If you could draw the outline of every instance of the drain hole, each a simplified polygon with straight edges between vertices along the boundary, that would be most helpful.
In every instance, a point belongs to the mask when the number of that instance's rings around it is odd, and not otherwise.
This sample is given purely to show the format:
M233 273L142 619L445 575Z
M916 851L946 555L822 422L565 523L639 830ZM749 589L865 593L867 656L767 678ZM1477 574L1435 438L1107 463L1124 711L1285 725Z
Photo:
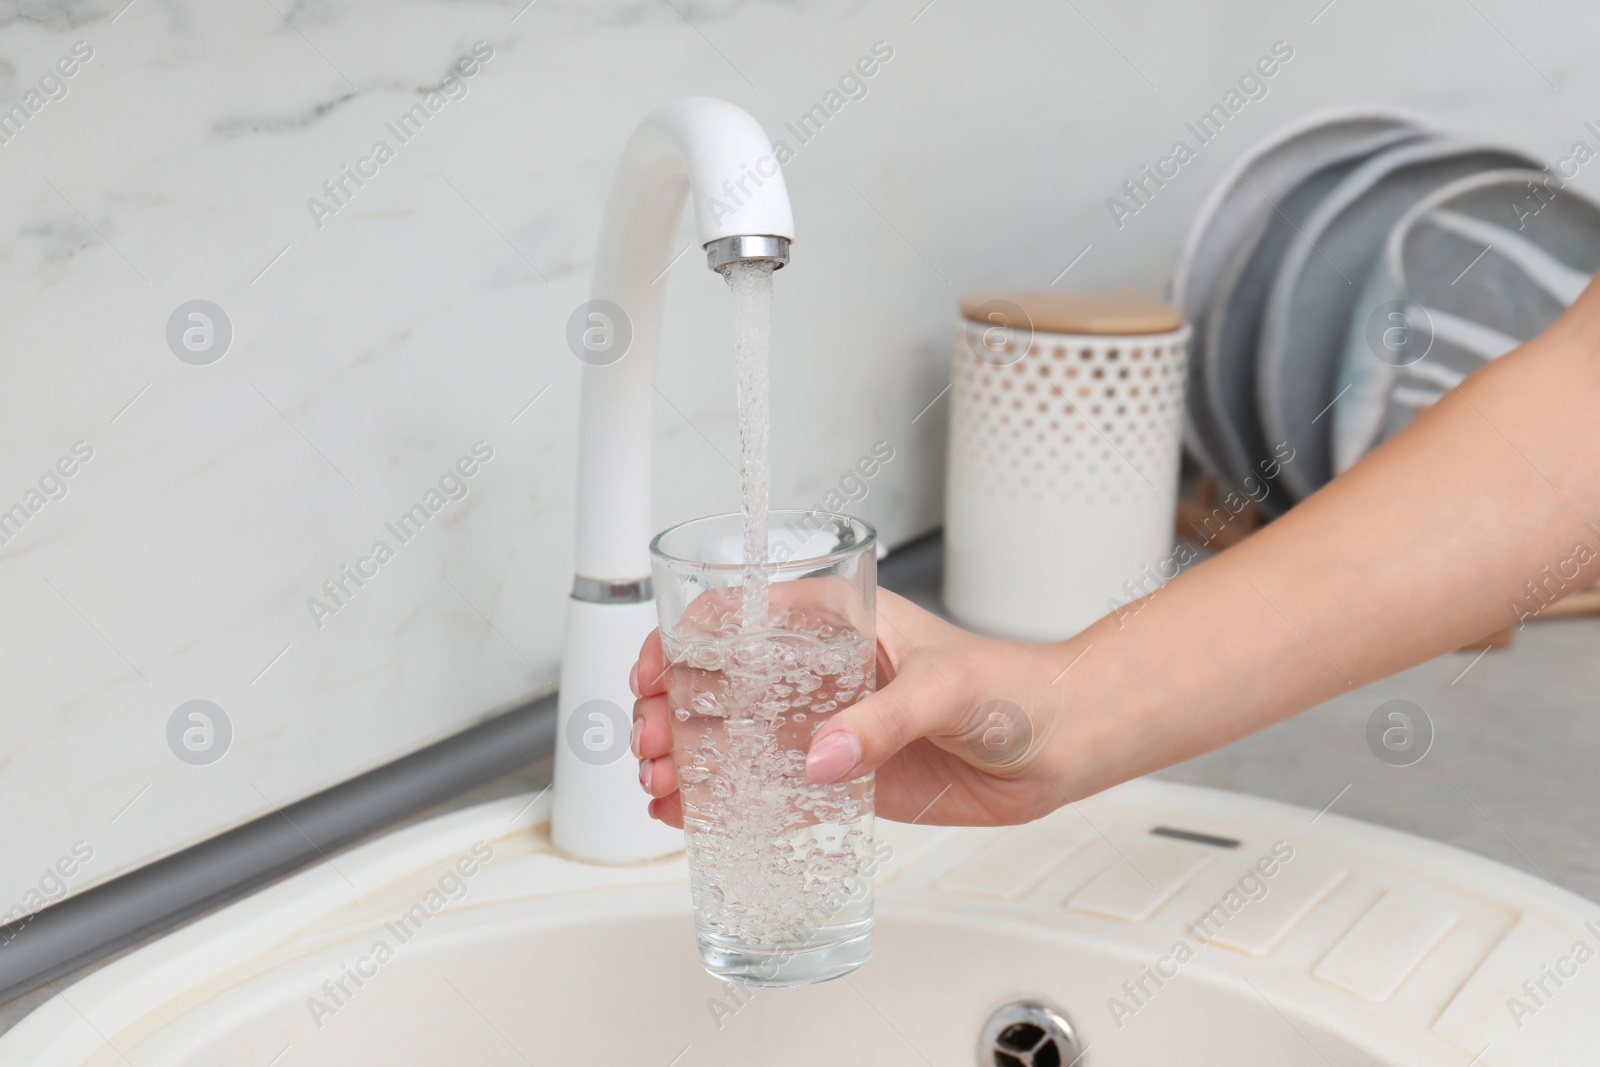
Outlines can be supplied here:
M1198 832L1163 826L1158 826L1150 830L1151 835L1167 837L1215 847L1231 849L1241 846L1241 840L1205 834Z
M1042 1043L1046 1035L1042 1028L1030 1023L1020 1023L1008 1027L999 1037L999 1043L1007 1048L1019 1051L1030 1052Z
M1084 1067L1076 1037L1070 1023L1060 1012L1043 1003L1034 1001L1018 1001L1004 1006L993 1014L985 1025L979 1044L978 1067Z

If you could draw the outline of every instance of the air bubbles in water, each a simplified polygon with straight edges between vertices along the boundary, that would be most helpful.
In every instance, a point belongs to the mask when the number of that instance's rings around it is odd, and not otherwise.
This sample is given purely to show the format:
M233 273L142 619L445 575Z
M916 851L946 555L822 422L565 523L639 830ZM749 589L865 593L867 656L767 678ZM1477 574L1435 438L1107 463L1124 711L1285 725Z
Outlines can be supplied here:
M744 626L748 630L765 628L767 612L766 581L756 566L767 562L770 469L768 445L770 422L768 359L770 346L773 262L767 261L735 261L721 268L732 292L734 308L742 509L744 528L744 561L748 567L744 587Z
M819 930L856 921L865 901L841 898L868 868L872 808L870 780L820 785L805 778L804 763L811 736L840 707L839 684L848 677L857 690L872 671L874 646L855 630L840 624L827 639L811 632L770 631L721 637L701 634L667 640L670 661L717 660L739 669L714 672L675 668L668 677L675 714L675 742L686 770L679 771L690 859L696 878L719 887L715 905L700 910L700 920L718 935L750 944L776 945L818 935ZM714 654L703 646L722 645Z

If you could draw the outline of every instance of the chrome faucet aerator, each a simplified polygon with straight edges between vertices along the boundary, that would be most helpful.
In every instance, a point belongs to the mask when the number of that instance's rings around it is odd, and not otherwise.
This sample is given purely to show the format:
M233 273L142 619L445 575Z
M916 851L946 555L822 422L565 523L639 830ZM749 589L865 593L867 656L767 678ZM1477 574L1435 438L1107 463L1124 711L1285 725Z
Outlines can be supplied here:
M734 262L771 261L775 270L788 264L790 241L786 237L770 235L734 235L713 240L705 245L708 267L715 272Z

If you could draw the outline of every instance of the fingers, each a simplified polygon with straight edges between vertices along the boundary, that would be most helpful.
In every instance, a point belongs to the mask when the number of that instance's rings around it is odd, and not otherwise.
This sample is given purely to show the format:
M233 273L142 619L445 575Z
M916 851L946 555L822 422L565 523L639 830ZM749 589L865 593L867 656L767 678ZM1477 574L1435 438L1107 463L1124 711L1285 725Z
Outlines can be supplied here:
M629 681L630 688L636 697L647 697L666 692L666 665L659 630L653 630L642 645L638 659L630 672Z
M630 748L639 762L639 780L642 790L654 797L664 797L678 789L677 771L672 756L673 745L668 698L664 694L641 698L636 702L634 723L630 737Z
M639 782L642 789L652 797L661 798L677 792L679 784L675 761L669 756L654 758L642 758L639 762Z
M933 693L915 670L905 671L888 686L839 713L814 738L806 762L807 777L823 784L856 778L873 771L911 741L941 729L944 717L938 713L946 698L943 693Z
M863 763L864 747L857 731L849 728L841 728L818 734L813 741L806 760L806 774L813 782L828 783L862 776L870 768L857 770Z
M879 674L879 686L886 685L892 678L893 670L898 670L905 661L918 655L917 648L938 641L940 637L955 630L950 625L906 598L885 589L878 589L876 595L876 633L880 655L880 663L887 659L892 671L888 677Z
M956 668L946 645L956 630L907 599L885 590L877 591L877 692L838 713L814 738L805 764L808 778L824 783L851 779L872 772L904 746L921 737L949 730L962 704L949 676ZM946 665L941 669L931 667L930 655Z
M666 695L660 694L639 699L634 705L634 721L630 738L630 748L636 758L655 758L670 755L673 747L669 700Z
M649 809L650 816L668 825L681 829L683 828L683 813L681 803L681 795L675 792L665 797L654 799L650 802Z
M676 766L672 756L673 746L669 701L666 695L666 663L659 631L655 629L646 639L630 675L629 684L636 697L630 747L639 762L639 780L642 789L651 796L648 812L652 818L679 829L683 828L683 817Z
M649 815L677 828L682 828L681 802L678 792L679 783L674 759L669 700L663 692L642 697L635 702L633 726L630 737L630 749L639 761L639 784L650 797ZM653 636L659 650L659 641Z

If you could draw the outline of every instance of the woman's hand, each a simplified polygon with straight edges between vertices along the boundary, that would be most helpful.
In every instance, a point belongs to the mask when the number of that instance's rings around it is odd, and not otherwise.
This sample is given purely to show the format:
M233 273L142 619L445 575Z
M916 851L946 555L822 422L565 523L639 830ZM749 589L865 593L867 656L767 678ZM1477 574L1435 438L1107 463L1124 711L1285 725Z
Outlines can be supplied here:
M817 782L844 781L876 771L876 811L887 819L954 825L1019 823L1041 816L1069 799L1053 784L1060 769L1048 755L1057 717L1045 711L1045 698L1065 664L1063 646L1028 646L971 635L891 592L877 591L877 692L837 714L814 736L806 765L808 777ZM640 764L640 782L651 796L650 815L672 825L683 825L660 633L654 631L646 641L629 681L637 699L631 743Z
M878 692L836 715L813 739L806 766L813 781L839 781L877 770L877 811L890 819L952 824L1013 823L1035 818L1059 805L1216 748L1315 704L1541 613L1556 572L1564 589L1583 589L1600 579L1600 436L1592 432L1600 401L1600 280L1545 334L1481 368L1353 468L1250 538L1116 610L1062 645L1029 646L971 636L889 592L877 594ZM661 644L652 634L635 669L636 717L633 745L655 817L681 825ZM1257 488L1276 492L1270 472ZM1224 526L1234 508L1214 513Z

